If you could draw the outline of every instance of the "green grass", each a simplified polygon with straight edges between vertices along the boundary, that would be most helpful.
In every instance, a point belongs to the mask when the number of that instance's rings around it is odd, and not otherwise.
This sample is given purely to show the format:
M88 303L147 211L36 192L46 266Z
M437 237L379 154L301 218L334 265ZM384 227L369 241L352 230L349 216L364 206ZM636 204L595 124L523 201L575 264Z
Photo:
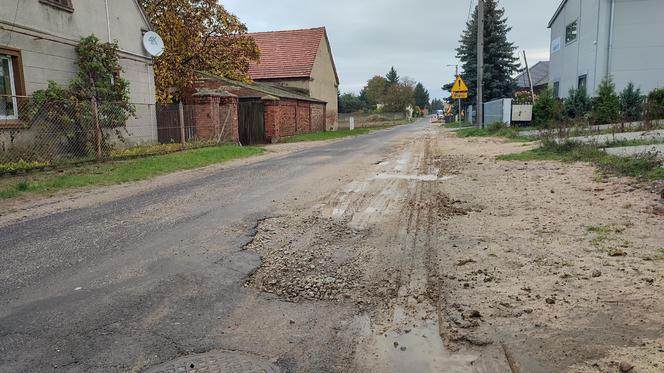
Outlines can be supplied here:
M661 161L655 155L646 155L635 157L623 157L607 154L595 146L587 144L568 143L558 144L551 142L547 142L542 147L524 152L499 156L496 159L510 161L537 161L550 160L568 162L589 162L593 163L598 167L600 171L611 174L656 180L664 180L664 168L661 167Z
M444 127L447 128L453 129L456 128L461 128L472 127L472 124L470 124L466 122L456 122L452 123L444 124Z
M366 128L357 128L352 131L348 129L335 131L305 133L283 138L279 142L286 143L330 140L354 136L363 135L375 131L389 128L410 122L406 121L395 124L386 125Z
M150 157L131 160L87 165L68 169L63 172L45 172L28 177L14 178L7 179L7 182L0 183L0 199L12 198L25 193L47 193L65 189L76 188L97 185L109 185L142 180L177 171L198 168L234 159L247 157L262 154L264 150L257 147L241 147L233 145L224 145L214 147L202 148L164 155Z
M509 139L513 141L522 142L528 142L533 141L533 139L519 135L519 129L511 127L507 127L499 125L492 125L486 128L479 128L475 127L467 128L463 128L455 132L458 137L501 137Z

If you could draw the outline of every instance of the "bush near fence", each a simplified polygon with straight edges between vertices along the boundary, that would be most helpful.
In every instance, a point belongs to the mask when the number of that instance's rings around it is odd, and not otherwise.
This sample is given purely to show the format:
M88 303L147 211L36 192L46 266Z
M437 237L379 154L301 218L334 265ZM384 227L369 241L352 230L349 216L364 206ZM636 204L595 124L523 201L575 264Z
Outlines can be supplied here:
M226 133L230 131L230 126L222 126L219 136L203 139L197 138L197 131L208 133L214 132L206 128L191 126L191 118L194 105L184 105L184 125L182 129L179 120L179 111L177 105L132 104L133 113L128 116L125 108L112 102L89 102L35 99L31 97L5 96L0 98L0 174L20 172L35 169L62 167L89 162L132 158L169 153L182 150L216 145L227 142ZM184 128L185 141L181 141L181 133ZM161 122L157 123L159 115ZM162 140L159 145L156 140Z

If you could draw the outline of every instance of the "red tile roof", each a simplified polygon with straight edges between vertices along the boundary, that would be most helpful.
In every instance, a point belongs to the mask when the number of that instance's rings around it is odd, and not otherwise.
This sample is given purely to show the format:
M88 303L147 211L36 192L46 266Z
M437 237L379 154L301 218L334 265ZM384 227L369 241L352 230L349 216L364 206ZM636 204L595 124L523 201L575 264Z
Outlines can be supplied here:
M287 78L310 78L320 44L325 37L326 33L325 27L309 29L253 33L248 34L254 38L261 52L260 62L251 64L249 71L250 76L253 80Z

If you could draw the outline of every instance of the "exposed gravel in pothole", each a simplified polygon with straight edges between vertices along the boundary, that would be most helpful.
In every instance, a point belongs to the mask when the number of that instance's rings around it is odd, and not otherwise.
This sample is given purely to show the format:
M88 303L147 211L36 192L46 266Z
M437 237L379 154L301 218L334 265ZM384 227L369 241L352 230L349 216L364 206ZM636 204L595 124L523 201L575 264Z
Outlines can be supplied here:
M368 232L354 231L347 226L347 222L328 219L318 216L289 216L279 218L267 219L259 225L255 239L244 248L257 252L262 258L262 265L250 278L247 285L262 291L282 297L290 301L311 300L339 300L350 299L364 303L363 297L371 292L362 282L362 272L359 265L373 248L367 247L364 239Z

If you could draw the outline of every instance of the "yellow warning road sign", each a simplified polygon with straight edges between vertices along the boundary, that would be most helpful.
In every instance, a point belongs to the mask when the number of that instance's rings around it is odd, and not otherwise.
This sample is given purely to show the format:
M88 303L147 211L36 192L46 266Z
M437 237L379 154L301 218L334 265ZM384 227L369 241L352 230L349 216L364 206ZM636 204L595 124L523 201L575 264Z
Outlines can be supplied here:
M468 98L468 93L467 91L465 92L461 92L455 93L454 91L451 95L451 98L456 100L457 99L464 99Z
M456 79L451 91L453 93L466 93L468 92L468 88L467 86L460 75L456 77Z

